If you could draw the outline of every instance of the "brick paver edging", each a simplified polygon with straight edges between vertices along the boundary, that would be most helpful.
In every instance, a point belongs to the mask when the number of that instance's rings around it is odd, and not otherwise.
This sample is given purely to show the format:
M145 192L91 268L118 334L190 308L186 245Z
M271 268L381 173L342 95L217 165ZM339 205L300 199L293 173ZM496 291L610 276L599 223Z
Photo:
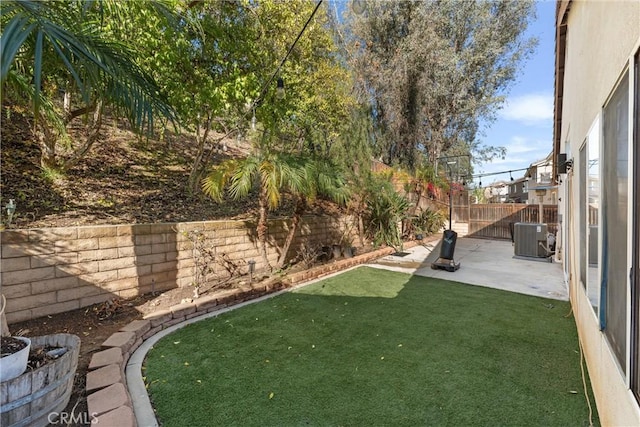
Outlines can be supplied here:
M162 310L146 315L143 319L133 321L109 337L102 345L102 350L93 354L86 379L88 413L92 420L99 425L116 425L120 427L133 427L137 425L130 396L125 379L125 368L131 354L146 340L160 331L178 323L233 305L281 290L355 266L394 253L394 248L387 247L350 258L343 259L279 278L273 278L251 285L247 284L231 290L225 290L199 298L191 303L185 303L173 306L167 310ZM417 246L418 242L406 242L403 247L407 249Z

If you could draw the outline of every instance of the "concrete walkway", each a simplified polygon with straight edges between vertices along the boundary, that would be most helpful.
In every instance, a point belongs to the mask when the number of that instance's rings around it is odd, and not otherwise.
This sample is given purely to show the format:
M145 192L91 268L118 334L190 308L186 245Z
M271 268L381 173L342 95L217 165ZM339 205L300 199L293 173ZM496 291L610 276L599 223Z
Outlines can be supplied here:
M488 287L535 296L568 301L568 295L561 264L549 262L545 259L533 258L529 259L515 258L513 246L510 241L503 241L467 238L459 238L456 245L454 259L461 264L460 269L454 272L431 269L431 263L438 258L440 249L436 242L419 245L406 251L406 256L389 255L365 265L372 267L385 269L428 277L432 277L475 285Z

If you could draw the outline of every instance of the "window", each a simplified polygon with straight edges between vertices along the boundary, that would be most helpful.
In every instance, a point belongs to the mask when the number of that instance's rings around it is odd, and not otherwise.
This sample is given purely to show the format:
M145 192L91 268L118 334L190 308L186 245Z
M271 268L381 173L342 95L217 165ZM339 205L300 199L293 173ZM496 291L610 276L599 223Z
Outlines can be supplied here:
M571 273L572 265L568 260L572 260L573 252L573 245L564 243L567 241L564 233L561 238L563 243L560 249L564 251L563 257L563 265L566 276L569 277ZM569 203L565 202L564 218L559 218L559 221L564 223L563 228L563 233L567 232L567 231L573 222L574 217L573 212L575 211L573 203ZM563 196L564 200L566 201L570 200L573 193L574 183L574 174L567 174L566 179L565 192ZM572 148L569 140L564 140L564 151L567 155L568 160L572 158Z
M578 189L579 193L578 202L579 209L578 222L579 229L578 236L579 240L580 270L580 281L585 288L587 288L587 255L586 216L586 184L587 158L586 151L587 142L585 141L579 151L578 174Z
M598 221L600 190L599 154L600 144L600 129L599 122L597 119L590 131L587 141L587 156L586 175L587 183L585 199L586 203L585 209L586 231L587 238L586 242L587 266L587 281L588 295L595 312L598 312L600 292L599 259L599 238Z
M628 275L627 254L628 164L629 134L628 130L629 116L628 106L629 94L629 80L626 73L622 80L604 107L603 113L602 186L602 201L603 235L600 316L601 326L622 370L626 373L627 329L627 279Z
M640 117L640 48L635 55L634 76L635 85L633 122L634 136L634 162L633 207L632 211L633 225L633 245L632 266L634 274L631 294L633 303L632 308L632 340L633 346L631 354L631 388L638 401L640 401Z

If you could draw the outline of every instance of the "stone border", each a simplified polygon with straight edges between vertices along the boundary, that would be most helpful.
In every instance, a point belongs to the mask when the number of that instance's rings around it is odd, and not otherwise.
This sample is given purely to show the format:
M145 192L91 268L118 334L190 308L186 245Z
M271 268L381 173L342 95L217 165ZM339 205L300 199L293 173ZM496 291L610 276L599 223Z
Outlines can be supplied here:
M232 289L201 297L191 303L178 304L167 310L156 311L139 320L134 320L109 337L102 345L102 350L93 354L88 369L86 380L87 402L89 417L99 425L117 425L121 427L136 427L137 423L130 394L126 384L125 369L129 358L142 343L157 333L181 322L270 294L368 262L395 252L390 246L374 251L329 263L279 278L273 278L252 285L248 284ZM419 244L418 242L405 242L404 248L409 249ZM430 236L429 241L440 237Z

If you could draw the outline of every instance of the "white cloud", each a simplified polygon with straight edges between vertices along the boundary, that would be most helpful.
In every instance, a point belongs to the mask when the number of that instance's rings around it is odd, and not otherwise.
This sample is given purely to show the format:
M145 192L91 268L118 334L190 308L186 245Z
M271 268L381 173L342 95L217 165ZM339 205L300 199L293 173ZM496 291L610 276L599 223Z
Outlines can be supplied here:
M531 152L537 150L537 144L529 140L525 137L517 136L513 136L510 142L507 143L507 155L522 154Z
M512 177L516 179L524 176L525 170L531 163L545 158L552 149L551 142L539 137L535 136L528 137L519 135L513 135L503 144L507 150L505 159L495 158L491 161L477 167L476 173L493 173L504 172L501 174L488 176L485 182L491 182L495 180L508 180ZM509 174L510 170L515 172Z
M505 106L501 112L501 115L504 119L517 121L527 125L534 125L543 123L553 118L553 96L550 94L527 94L508 99Z
M507 153L507 157L523 157L530 158L533 154L534 156L541 155L545 157L552 149L551 141L548 141L536 138L528 138L520 136L513 136L506 145Z

